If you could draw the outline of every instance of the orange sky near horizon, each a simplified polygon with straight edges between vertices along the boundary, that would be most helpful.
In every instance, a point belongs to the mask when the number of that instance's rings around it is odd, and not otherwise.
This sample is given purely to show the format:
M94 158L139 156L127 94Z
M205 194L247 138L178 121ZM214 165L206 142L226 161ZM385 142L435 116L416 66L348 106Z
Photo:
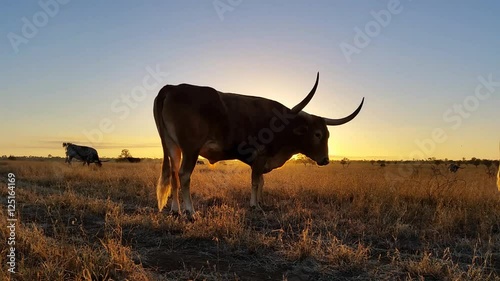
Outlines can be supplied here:
M500 38L497 34L499 3L463 1L460 5L429 1L401 1L398 12L393 11L389 22L382 24L375 14L388 13L387 1L245 1L222 16L209 1L190 1L124 2L119 5L104 1L85 2L71 1L60 8L58 13L27 38L23 33L25 21L43 10L36 1L14 1L0 11L5 22L2 26L6 40L0 40L0 93L1 97L0 110L5 117L0 122L0 155L32 156L64 156L63 141L96 147L102 157L117 157L123 149L129 149L134 157L162 157L162 150L152 114L153 99L163 85L185 83L210 86L222 92L231 92L274 99L291 108L309 92L319 70L320 78L317 93L304 110L311 114L333 118L343 117L351 113L365 96L364 108L354 120L342 126L330 127L329 153L333 158L368 159L425 159L433 157L441 159L499 158L500 118ZM12 33L26 40L11 41Z

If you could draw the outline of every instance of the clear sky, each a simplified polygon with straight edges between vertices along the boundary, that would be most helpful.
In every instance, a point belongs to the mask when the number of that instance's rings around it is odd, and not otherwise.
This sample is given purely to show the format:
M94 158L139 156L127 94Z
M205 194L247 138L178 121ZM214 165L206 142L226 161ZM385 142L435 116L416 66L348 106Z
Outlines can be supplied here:
M137 157L161 157L161 147L152 114L152 102L158 91L165 84L187 83L212 86L218 90L260 96L277 100L290 107L299 102L313 86L316 72L320 71L320 83L315 97L305 109L309 113L334 118L342 117L352 112L365 96L365 106L356 119L346 125L330 128L330 154L339 157L404 159L432 157L458 159L464 157L495 158L499 157L500 125L500 17L500 1L427 1L421 0L381 1L258 1L254 0L112 1L41 0L37 1L5 1L1 8L0 73L0 155L65 155L61 143L65 141L94 146L102 156L117 156L124 147Z

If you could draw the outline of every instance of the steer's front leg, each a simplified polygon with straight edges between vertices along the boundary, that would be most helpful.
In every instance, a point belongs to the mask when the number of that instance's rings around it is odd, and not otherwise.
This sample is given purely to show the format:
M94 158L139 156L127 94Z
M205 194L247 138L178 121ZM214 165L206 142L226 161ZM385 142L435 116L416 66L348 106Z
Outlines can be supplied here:
M252 171L252 190L250 204L251 208L256 208L260 210L262 210L260 204L262 192L264 182L263 178L263 174L255 172Z

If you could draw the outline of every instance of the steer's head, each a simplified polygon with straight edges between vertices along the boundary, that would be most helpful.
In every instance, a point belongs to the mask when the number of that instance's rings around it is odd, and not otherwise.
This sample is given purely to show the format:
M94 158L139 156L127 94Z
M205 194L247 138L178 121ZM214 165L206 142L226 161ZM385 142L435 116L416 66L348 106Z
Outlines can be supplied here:
M299 152L307 156L313 160L319 165L326 165L329 163L328 146L329 132L327 128L328 125L333 126L345 124L355 118L363 106L364 98L356 110L348 116L340 119L334 119L315 116L302 111L302 110L314 96L319 80L319 72L314 87L304 100L291 109L291 113L296 115L291 124L294 136L295 144Z
M308 114L300 111L292 124L295 144L299 152L307 156L313 160L319 165L325 165L329 163L328 150L328 144L329 132L324 119L320 117Z

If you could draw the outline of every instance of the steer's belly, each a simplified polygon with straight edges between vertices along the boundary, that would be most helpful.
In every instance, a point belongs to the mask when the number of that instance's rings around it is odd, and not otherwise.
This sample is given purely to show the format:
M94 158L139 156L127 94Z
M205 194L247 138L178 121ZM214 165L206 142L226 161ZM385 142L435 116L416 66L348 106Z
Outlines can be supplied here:
M211 140L208 140L203 146L200 151L200 155L205 158L208 159L211 164L215 163L218 161L223 160L225 159L225 155L223 151L222 146L216 142Z

